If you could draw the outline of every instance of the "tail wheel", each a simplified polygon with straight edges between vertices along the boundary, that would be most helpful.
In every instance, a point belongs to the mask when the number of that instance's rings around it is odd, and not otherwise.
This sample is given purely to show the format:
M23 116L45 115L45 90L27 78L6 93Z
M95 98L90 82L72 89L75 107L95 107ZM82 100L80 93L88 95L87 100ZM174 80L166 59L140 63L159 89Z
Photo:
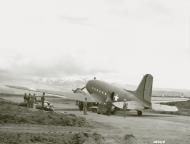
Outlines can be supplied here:
M142 111L137 111L137 115L140 116L142 116Z

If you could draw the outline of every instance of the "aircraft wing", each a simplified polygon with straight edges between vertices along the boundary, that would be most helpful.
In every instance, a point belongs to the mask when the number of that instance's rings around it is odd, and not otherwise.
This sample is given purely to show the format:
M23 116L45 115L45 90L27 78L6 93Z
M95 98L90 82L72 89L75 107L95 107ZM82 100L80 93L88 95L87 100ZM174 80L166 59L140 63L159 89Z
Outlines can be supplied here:
M156 111L163 111L170 112L174 112L178 111L178 108L175 106L171 106L163 103L175 102L186 101L190 99L186 97L180 97L164 96L153 96L152 99L152 109Z
M172 96L168 97L163 97L159 96L161 97L155 96L157 97L153 96L151 102L157 104L170 102L174 102L185 101L189 100L189 98L181 97L170 97Z
M161 111L170 112L174 112L178 111L178 108L175 106L171 106L159 104L154 103L153 105L152 103L152 109L156 111Z
M6 85L7 87L17 89L30 91L37 92L45 92L47 97L48 95L46 94L52 95L56 97L59 97L65 99L76 100L81 101L85 101L85 98L87 98L87 101L90 102L99 102L99 101L96 96L88 94L89 93L79 93L67 92L57 91L42 89L36 89L30 88L19 86Z
M85 101L85 98L87 98L87 102L97 102L97 100L89 94L76 93L68 92L59 92L59 96L56 92L51 92L51 94L53 94L57 96L58 97L66 99L74 100L81 101Z
M13 88L21 90L33 91L37 90L36 89L24 87L22 86L17 86L9 85L5 85L6 87Z

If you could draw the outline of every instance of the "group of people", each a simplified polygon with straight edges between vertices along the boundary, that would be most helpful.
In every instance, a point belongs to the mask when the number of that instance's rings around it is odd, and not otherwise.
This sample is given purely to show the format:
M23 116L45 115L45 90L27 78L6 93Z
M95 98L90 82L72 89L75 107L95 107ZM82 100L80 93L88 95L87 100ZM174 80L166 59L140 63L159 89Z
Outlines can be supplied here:
M34 93L32 96L29 92L28 96L25 92L24 97L24 101L26 104L28 108L33 108L35 103L36 103L37 99L36 101L36 97Z
M34 108L34 104L38 101L37 100L35 93L33 95L30 93L29 92L28 96L26 92L24 95L24 103L26 103L26 106L29 108ZM41 100L40 100L42 108L43 110L44 106L45 98L45 93L44 91L42 97L41 95Z

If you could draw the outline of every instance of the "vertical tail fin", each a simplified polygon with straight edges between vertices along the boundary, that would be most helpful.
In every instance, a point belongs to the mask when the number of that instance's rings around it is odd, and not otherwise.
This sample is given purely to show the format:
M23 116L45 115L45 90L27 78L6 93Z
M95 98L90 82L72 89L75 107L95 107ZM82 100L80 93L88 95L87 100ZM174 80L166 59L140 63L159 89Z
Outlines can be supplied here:
M151 106L151 102L152 90L153 80L153 76L149 74L146 74L141 81L136 91L137 97L147 104L149 106Z

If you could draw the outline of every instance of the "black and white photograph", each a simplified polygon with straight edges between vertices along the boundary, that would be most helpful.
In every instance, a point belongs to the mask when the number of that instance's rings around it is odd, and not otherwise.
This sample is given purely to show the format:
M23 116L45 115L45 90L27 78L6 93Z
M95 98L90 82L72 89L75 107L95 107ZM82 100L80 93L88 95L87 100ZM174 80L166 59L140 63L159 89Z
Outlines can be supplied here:
M190 0L184 0L0 0L0 144L190 144Z

